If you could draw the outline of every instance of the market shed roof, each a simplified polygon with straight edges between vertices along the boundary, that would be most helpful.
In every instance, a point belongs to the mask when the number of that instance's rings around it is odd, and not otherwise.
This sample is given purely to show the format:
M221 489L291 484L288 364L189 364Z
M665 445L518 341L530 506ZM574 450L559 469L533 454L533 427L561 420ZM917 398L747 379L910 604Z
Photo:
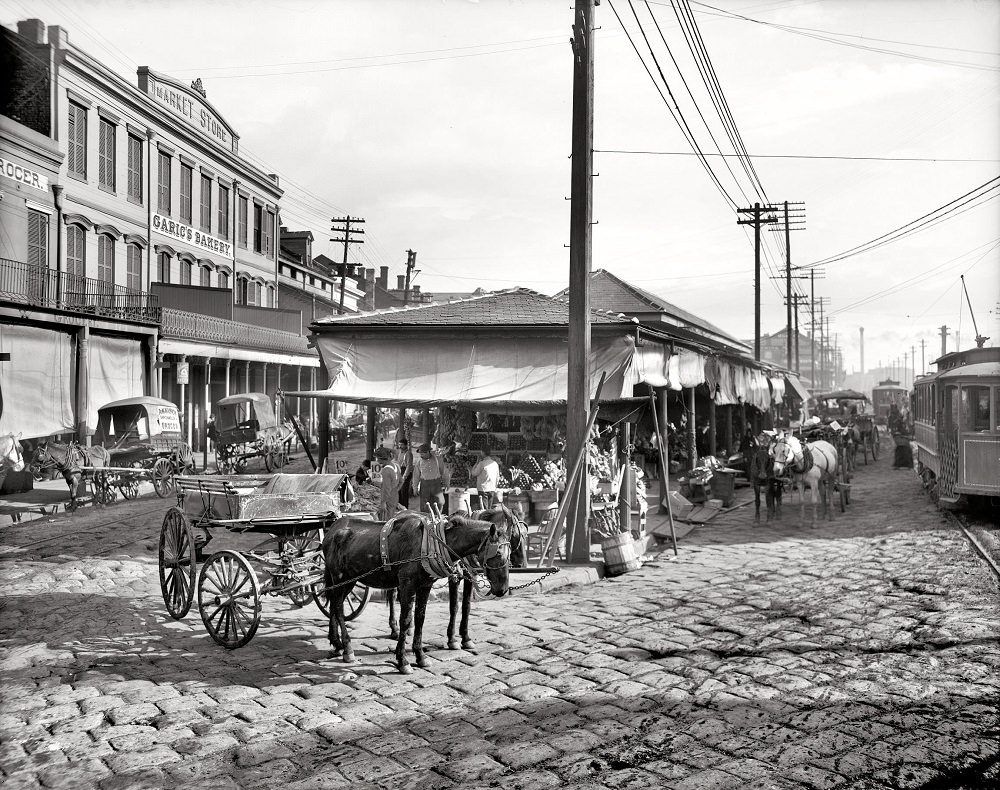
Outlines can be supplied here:
M591 273L590 298L592 307L636 317L645 326L666 332L680 340L686 340L702 344L713 350L739 354L748 354L751 349L748 345L701 318L619 278L606 270L598 269ZM568 294L568 289L558 293L557 297Z
M476 326L540 326L567 327L569 320L569 301L545 295L529 289L520 287L470 297L447 303L438 303L340 316L332 316L315 321L310 328L322 333L326 328L349 327L405 326L409 327ZM603 310L591 310L591 325L634 327L636 323L625 316Z

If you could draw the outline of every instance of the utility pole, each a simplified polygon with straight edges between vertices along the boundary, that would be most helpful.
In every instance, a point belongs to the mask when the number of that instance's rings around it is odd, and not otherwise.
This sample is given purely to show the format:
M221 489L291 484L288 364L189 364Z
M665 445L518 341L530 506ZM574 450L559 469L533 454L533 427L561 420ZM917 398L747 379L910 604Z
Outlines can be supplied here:
M411 284L411 273L416 272L415 268L417 252L412 250L407 250L407 257L405 283L404 296L403 302L404 306L408 306Z
M941 337L941 356L944 356L947 352L947 338L949 333L947 325L942 325L939 329Z
M925 350L926 342L925 338L920 340L922 359L921 367L922 373L926 373Z
M343 261L340 267L340 294L338 314L344 314L345 285L348 268L348 248L351 243L363 244L364 240L355 237L364 234L364 230L355 228L351 226L365 223L364 219L349 216L338 218L332 218L332 232L343 234L343 238L332 238L331 241L344 244Z
M570 498L567 529L567 557L571 563L589 563L589 498L586 450L591 393L590 356L591 349L589 284L592 260L594 77L594 16L595 0L575 0L572 46L573 58L573 90L569 286L568 366L567 381L567 459L581 458L580 481L584 482L574 490L566 490L566 496Z
M794 370L797 375L801 375L800 366L800 350L799 341L800 337L799 320L799 305L807 302L806 296L799 294L793 294L792 297L794 309L794 330L795 344L793 349L794 353Z
M743 220L738 220L737 225L754 225L755 265L755 327L754 350L755 361L760 361L760 323L761 319L760 310L760 229L762 225L773 223L777 221L773 215L763 216L765 212L774 211L773 207L767 206L762 207L760 203L755 203L752 208L742 209L737 209L738 214L752 214L753 219Z
M804 230L805 216L804 202L790 203L784 200L784 218L782 223L776 227L769 228L773 232L783 231L785 236L786 256L785 278L786 282L786 366L789 370L793 370L792 323L792 301L791 284L792 276L790 234L790 230Z
M911 346L911 368L912 372L911 377L910 389L912 389L914 384L916 371L915 364L915 346Z

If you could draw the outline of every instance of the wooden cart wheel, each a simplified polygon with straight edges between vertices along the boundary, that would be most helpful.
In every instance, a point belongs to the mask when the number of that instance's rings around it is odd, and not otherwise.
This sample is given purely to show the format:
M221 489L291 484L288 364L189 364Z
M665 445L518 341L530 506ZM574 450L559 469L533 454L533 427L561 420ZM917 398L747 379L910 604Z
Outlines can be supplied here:
M203 623L213 640L227 649L236 649L248 643L256 633L260 621L261 605L259 585L255 571L247 559L240 553L229 550L222 550L211 555L201 569L198 582L198 602Z
M287 462L287 448L285 444L280 442L275 444L273 451L272 464L274 470L279 471L283 469Z
M185 514L178 508L172 506L164 517L159 540L159 573L161 593L168 612L173 619L181 619L187 614L193 601L196 569L196 546L193 531Z
M320 546L319 531L314 530L285 540L279 540L278 554L284 554L286 547L291 547L294 551L293 559L299 559L311 553L316 553L314 566L309 569L321 574L323 568L322 557L319 553ZM288 596L295 607L301 607L308 603L313 597L313 590L317 585L301 585L288 592Z
M155 491L159 497L164 498L173 490L174 486L174 479L173 481L174 470L173 466L169 459L165 458L158 458L153 465L151 472L151 477Z
M349 621L357 618L362 612L371 598L372 592L370 587L360 584L356 584L345 600L344 612L345 620ZM318 593L313 597L318 607L329 617L329 607L325 593Z
M259 447L259 453L262 457L265 468L268 472L273 471L275 467L275 447L272 441L268 439L263 439Z
M117 487L123 498L127 500L136 498L139 494L139 484L138 479L133 473L124 473L120 476Z
M218 473L223 475L231 473L230 462L230 451L228 446L224 445L216 445L215 462Z
M872 433L872 453L873 461L877 461L879 456L879 451L880 439L877 427L873 426Z
M95 503L105 505L114 503L117 498L117 494L115 490L111 485L108 473L101 471L95 471L92 476L91 481Z

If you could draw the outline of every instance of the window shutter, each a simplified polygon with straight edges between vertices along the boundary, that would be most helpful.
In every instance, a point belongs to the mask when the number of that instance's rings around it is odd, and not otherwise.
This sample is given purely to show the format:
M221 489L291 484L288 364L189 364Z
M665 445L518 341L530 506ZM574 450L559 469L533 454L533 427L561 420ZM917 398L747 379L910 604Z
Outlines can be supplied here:
M29 266L48 267L47 247L48 237L48 215L29 209L28 216L27 262Z

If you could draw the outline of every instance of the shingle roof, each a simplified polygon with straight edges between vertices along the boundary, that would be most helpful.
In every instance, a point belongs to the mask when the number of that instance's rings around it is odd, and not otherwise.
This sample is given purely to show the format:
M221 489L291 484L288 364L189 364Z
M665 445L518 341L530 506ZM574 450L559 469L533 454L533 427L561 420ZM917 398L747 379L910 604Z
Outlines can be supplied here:
M448 303L439 303L341 316L333 316L316 321L311 326L320 332L324 327L355 326L540 326L566 327L569 321L569 301L545 295L526 288L513 288L502 291L471 297ZM592 309L591 325L619 325L633 327L634 323L625 316Z

